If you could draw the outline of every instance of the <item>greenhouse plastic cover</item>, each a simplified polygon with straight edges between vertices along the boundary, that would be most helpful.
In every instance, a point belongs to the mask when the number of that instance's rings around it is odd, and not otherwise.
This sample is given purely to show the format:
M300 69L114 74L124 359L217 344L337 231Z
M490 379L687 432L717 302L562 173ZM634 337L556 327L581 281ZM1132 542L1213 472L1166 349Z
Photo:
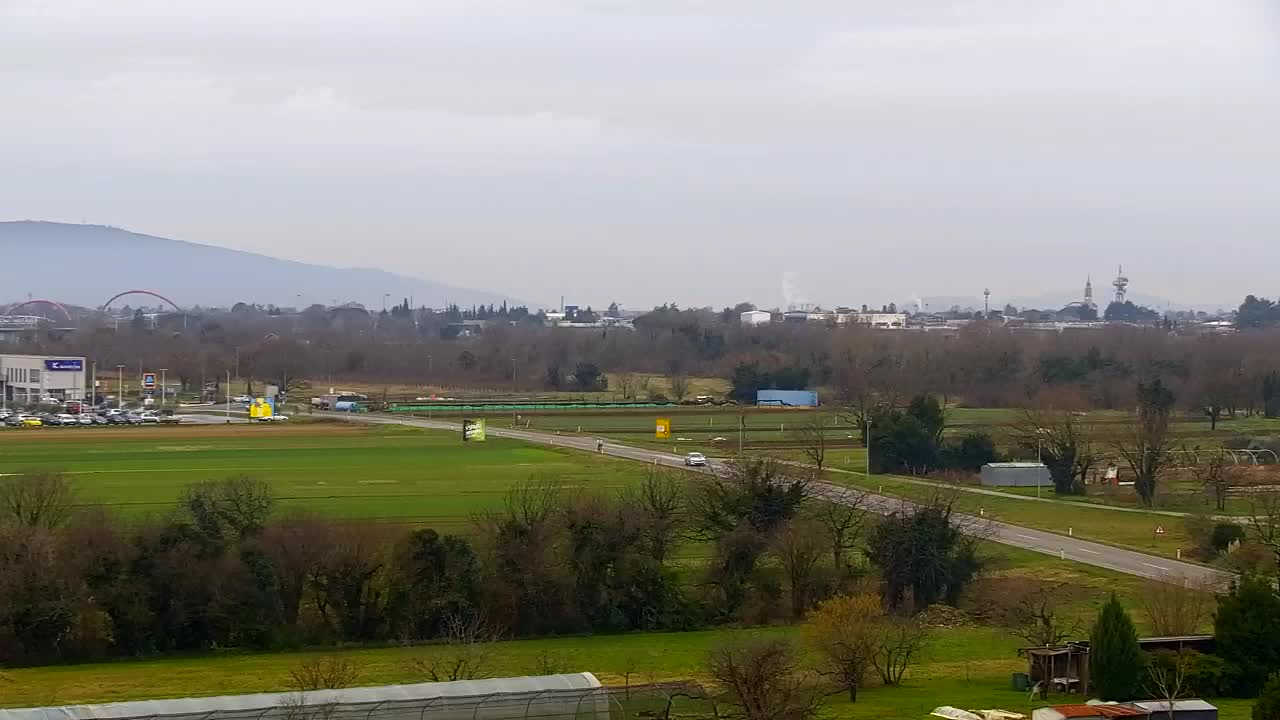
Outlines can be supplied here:
M187 717L195 720L323 718L327 720L371 720L375 718L467 717L486 718L586 718L602 711L601 717L608 717L608 696L592 673L569 674L350 688L346 689L151 700L90 705L76 705L0 710L0 720L85 720L166 717ZM593 702L582 702L595 695Z

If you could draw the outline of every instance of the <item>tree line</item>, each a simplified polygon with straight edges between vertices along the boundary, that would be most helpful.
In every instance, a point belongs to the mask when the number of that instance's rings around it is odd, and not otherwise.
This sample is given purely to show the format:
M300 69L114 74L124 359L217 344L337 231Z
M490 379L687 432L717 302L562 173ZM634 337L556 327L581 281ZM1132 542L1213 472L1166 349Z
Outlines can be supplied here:
M502 637L641 630L679 630L716 625L798 621L822 600L879 578L885 607L905 617L935 602L954 602L980 568L973 539L957 530L949 502L941 500L872 522L855 493L832 502L815 498L807 479L788 477L778 463L758 459L707 477L654 473L617 494L565 490L552 478L516 484L499 508L476 516L465 535L327 517L278 507L267 482L243 475L189 486L168 514L129 523L100 509L80 509L71 483L61 473L26 473L0 479L0 662L35 663L222 648L270 648L356 642L422 642L449 638L461 626L479 625Z
M1099 329L1059 332L1025 331L982 320L948 333L885 331L853 326L794 325L742 326L730 308L724 313L664 306L634 320L635 330L607 328L571 329L545 327L521 308L449 308L443 312L408 310L401 304L384 314L311 308L293 316L248 310L164 317L154 328L144 323L27 335L18 346L22 352L82 355L97 363L104 382L118 364L131 376L144 369L168 368L170 378L193 390L232 376L284 385L306 379L328 385L351 381L546 390L608 391L635 396L635 388L618 385L621 374L724 378L738 401L751 402L757 388L818 389L826 403L858 408L870 397L930 395L979 407L1020 407L1030 402L1079 409L1124 409L1136 406L1135 382L1158 376L1176 391L1184 409L1216 419L1238 413L1280 416L1280 334L1275 328L1273 307L1256 299L1241 306L1239 333L1225 335L1118 324ZM470 318L484 318L479 334L461 333L458 323Z

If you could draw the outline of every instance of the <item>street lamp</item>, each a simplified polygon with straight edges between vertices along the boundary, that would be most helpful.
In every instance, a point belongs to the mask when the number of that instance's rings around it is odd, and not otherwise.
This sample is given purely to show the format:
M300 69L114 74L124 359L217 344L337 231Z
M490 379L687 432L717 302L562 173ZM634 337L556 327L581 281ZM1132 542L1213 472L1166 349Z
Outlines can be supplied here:
M118 376L118 389L117 408L122 410L123 406L123 400L124 396L123 389L123 364L117 364Z
M166 392L166 384L165 380L166 376L167 368L160 368L161 376L160 391L161 389L161 407L163 408L165 404Z
M868 417L864 422L866 433L866 475L869 480L871 476L871 421Z

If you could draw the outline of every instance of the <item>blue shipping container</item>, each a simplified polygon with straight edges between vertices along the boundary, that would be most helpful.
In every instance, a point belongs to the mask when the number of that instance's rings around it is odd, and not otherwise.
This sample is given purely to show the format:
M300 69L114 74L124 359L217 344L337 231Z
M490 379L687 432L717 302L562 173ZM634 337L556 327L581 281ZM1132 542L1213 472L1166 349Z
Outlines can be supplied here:
M757 406L805 407L815 407L819 406L818 397L816 391L800 390L757 390Z

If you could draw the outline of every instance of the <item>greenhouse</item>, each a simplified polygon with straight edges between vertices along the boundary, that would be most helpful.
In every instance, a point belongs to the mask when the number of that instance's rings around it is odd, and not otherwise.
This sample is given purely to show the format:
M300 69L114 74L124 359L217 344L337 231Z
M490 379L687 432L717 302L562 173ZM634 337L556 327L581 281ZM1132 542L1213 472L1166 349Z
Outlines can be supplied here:
M609 691L590 673L569 674L295 692L188 698L20 709L0 709L0 720L431 720L607 720L612 712Z

